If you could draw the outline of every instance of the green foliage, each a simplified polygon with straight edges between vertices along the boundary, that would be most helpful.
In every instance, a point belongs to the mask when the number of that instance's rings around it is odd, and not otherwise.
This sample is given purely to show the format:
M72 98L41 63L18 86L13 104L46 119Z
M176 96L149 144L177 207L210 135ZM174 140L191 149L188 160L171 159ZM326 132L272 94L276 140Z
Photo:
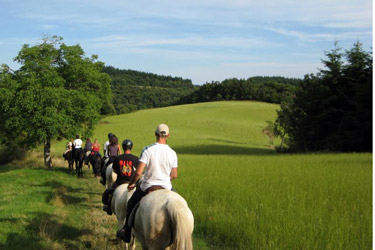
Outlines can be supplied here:
M289 135L291 150L323 150L346 151L372 151L372 53L363 51L361 45L358 41L351 50L341 53L341 49L335 43L335 48L331 51L326 53L327 59L322 61L326 68L315 75L306 75L303 82L296 92L295 97L282 105L276 121L280 129ZM344 56L347 63L345 64L343 60Z
M80 45L70 46L65 45L60 37L47 38L40 44L34 46L24 45L14 60L22 65L18 71L12 71L3 64L0 74L0 132L1 142L5 145L14 144L21 145L26 149L34 148L44 142L57 138L68 138L80 132L85 136L91 134L95 125L99 119L100 112L110 108L110 79L107 74L101 72L102 63L96 61L96 57L86 58Z
M131 70L123 70L115 68L111 66L103 67L103 71L109 74L112 80L111 85L113 96L113 104L117 114L128 113L138 110L143 109L169 106L177 104L181 98L193 92L196 87L193 86L190 80L177 77L165 76Z
M103 68L103 72L104 72L110 75L112 79L112 85L117 86L117 85L146 86L150 86L168 88L192 88L194 87L190 79L183 79L179 77L166 76L143 72L131 70L124 70L115 68L111 66L107 66Z
M294 93L301 80L281 77L253 77L246 80L242 79L228 79L221 82L217 82L207 83L199 87L192 84L191 80L183 79L178 77L164 76L148 73L130 70L122 70L109 66L103 68L103 71L109 74L112 80L111 84L113 95L113 101L117 114L128 113L137 110L158 107L163 107L181 104L228 100L253 100L274 103L280 103L288 96Z
M298 86L301 80L279 77L254 77L246 79L228 79L221 82L213 82L204 84L192 94L186 97L181 99L180 103L191 103L215 101L226 100L250 100L261 101L271 103L280 103L286 96L295 92L296 86Z

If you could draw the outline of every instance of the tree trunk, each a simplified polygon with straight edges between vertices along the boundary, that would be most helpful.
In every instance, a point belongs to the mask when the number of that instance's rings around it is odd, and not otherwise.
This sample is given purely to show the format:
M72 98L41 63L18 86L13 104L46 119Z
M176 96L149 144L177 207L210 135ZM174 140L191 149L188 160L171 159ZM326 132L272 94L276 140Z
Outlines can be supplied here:
M280 150L283 150L284 140L286 134L285 132L282 136L282 142L281 140Z
M52 166L52 161L50 153L50 149L51 145L49 137L45 142L44 145L44 162L45 166L51 168Z

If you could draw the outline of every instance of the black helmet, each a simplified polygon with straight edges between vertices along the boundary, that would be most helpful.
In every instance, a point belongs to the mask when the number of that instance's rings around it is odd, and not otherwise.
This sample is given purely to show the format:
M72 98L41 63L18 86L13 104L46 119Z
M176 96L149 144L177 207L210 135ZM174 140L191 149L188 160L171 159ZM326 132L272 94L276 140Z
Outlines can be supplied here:
M129 139L127 139L122 142L122 146L124 150L128 149L132 149L133 145L133 142Z
M108 136L108 138L111 138L113 135L113 133L109 133Z
M79 139L79 135L76 135L76 139Z

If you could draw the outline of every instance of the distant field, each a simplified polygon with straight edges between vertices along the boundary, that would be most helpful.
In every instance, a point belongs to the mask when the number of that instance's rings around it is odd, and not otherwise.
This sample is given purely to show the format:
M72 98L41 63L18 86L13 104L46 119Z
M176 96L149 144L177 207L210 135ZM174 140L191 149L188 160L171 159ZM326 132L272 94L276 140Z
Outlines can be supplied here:
M279 144L279 140L271 139L262 132L268 121L275 121L277 105L254 102L214 102L139 111L130 114L105 118L95 131L93 138L98 138L103 145L109 132L115 133L121 141L128 138L134 141L134 154L139 155L143 147L155 141L153 133L158 123L166 123L170 126L171 136L168 143L177 151L179 162L179 176L173 183L175 189L187 200L195 218L194 249L372 249L372 154L335 154L331 153L309 154L279 154L274 152L273 147ZM97 200L98 182L82 185L74 177L67 180L57 182L66 187L66 196L72 193L79 194L86 198L79 200L72 198L73 204L66 202L67 210L79 205L80 212L100 210L100 206L91 200ZM9 178L14 178L13 171L10 167L8 171L0 172L0 203L5 204L4 195ZM13 208L8 203L0 208L1 220L12 226L12 215ZM90 228L91 222L85 227L81 218L77 216L75 222L68 223L70 228L82 230ZM71 241L86 239L85 244L94 244L89 248L95 248L95 243L90 243L90 234L85 231ZM65 142L53 144L52 152L59 157L63 151ZM57 209L49 200L47 205L40 201L36 211ZM71 243L72 246L86 246L81 243ZM30 215L26 215L22 220L26 221L30 220ZM71 239L60 240L57 236L56 242L65 242ZM20 188L18 192L26 194L26 190ZM27 176L23 179L26 183L31 181ZM36 194L35 202L42 199ZM108 222L114 228L114 220ZM5 235L11 233L3 229ZM5 244L0 242L0 248Z
M139 154L144 146L153 143L155 139L154 134L155 129L158 123L165 123L169 124L171 136L168 143L180 154L195 154L202 150L202 154L233 154L244 153L248 154L271 153L273 147L268 136L262 133L263 128L267 126L267 121L274 121L278 105L255 102L245 102L234 101L232 102L218 102L176 106L156 109L144 110L129 114L109 117L105 118L97 128L92 139L97 138L102 145L107 139L107 134L111 132L117 135L120 141L128 138L134 141L134 153ZM52 145L52 151L59 155L64 149L65 141Z

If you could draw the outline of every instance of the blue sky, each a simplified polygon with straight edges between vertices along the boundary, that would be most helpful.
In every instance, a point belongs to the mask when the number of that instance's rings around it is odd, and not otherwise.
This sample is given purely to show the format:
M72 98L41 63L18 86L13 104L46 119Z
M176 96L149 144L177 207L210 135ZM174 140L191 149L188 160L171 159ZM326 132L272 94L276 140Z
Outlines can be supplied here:
M230 78L247 78L253 76L281 76L302 78L305 74L316 73L318 68L322 68L321 61L324 57L324 52L332 49L336 40L343 49L350 49L356 41L361 41L365 50L370 51L373 43L372 24L372 0L229 0L191 0L187 1L175 0L146 1L110 0L103 1L93 0L55 0L51 1L33 0L0 0L0 62L15 68L19 67L13 60L23 44L36 45L45 34L62 36L67 45L80 44L88 57L95 53L104 64L123 69L130 69L166 75L178 76L191 79L195 85Z

